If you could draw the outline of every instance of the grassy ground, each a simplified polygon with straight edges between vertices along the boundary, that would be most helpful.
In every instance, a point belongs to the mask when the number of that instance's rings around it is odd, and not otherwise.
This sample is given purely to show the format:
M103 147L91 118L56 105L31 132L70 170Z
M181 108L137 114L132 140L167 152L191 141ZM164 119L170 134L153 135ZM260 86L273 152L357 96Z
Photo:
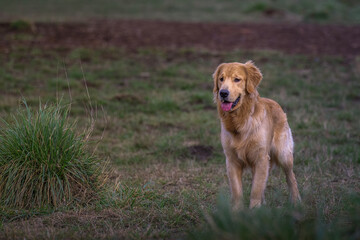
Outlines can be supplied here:
M293 0L270 0L242 1L230 0L226 1L212 0L183 1L179 0L175 1L157 0L153 1L139 0L135 1L117 0L90 0L86 1L82 0L74 1L70 0L56 1L37 0L33 1L17 0L12 1L0 0L0 21L24 19L34 21L67 21L86 20L90 18L131 18L173 20L180 21L210 21L214 22L245 21L265 22L274 21L299 22L299 21L323 23L360 23L360 3L356 0L324 0L320 1L304 0L299 1Z
M77 208L43 209L28 211L0 208L1 226L0 239L13 237L30 239L49 238L91 238L123 236L134 238L172 238L181 237L204 221L203 213L214 208L217 196L221 191L228 195L228 189L225 173L225 165L219 138L219 123L212 99L212 85L211 74L219 63L226 61L245 61L251 58L263 72L264 78L259 89L261 95L278 101L286 111L295 141L295 169L307 219L314 219L320 211L326 221L331 221L342 215L344 209L349 203L352 195L360 192L360 127L359 122L360 58L348 59L337 57L314 57L287 55L276 52L254 51L215 52L190 49L167 51L159 49L141 49L134 53L128 53L120 49L79 49L69 52L60 49L50 51L17 48L0 56L0 87L0 115L5 118L18 107L21 96L25 97L30 105L37 106L39 102L54 101L63 95L64 101L73 101L71 117L86 124L89 104L86 91L86 85L90 93L92 106L97 110L97 120L93 138L99 157L110 163L113 170L109 185L109 193L97 202ZM272 207L285 206L288 198L284 174L276 168L270 176L266 192L267 204ZM245 175L245 200L248 205L250 191L251 177L249 173Z

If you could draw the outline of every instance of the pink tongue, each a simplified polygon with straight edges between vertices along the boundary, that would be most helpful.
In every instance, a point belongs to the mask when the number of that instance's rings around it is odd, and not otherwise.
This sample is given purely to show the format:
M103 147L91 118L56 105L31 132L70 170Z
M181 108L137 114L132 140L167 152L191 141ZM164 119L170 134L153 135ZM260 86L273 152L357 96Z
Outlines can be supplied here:
M223 111L230 111L232 106L232 103L221 103L221 107Z

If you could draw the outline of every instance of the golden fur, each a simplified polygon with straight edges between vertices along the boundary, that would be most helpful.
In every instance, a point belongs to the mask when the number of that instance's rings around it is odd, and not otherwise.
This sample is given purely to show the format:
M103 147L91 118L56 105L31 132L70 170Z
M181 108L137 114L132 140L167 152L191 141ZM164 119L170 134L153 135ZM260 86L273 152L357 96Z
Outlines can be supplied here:
M217 104L218 113L221 121L221 141L226 158L227 171L234 207L236 209L242 207L242 175L244 168L249 167L252 171L253 177L250 201L250 208L259 206L265 201L264 194L269 171L274 163L278 165L284 170L291 197L293 203L300 201L300 197L295 176L293 172L293 142L291 130L288 124L286 115L278 103L270 99L260 97L258 93L257 88L262 79L262 75L259 69L250 61L244 64L240 63L224 63L218 66L213 75L214 83L214 99ZM229 111L225 111L221 108L223 99L218 95L221 90L227 90L229 94L225 102L233 103L239 97L239 102Z

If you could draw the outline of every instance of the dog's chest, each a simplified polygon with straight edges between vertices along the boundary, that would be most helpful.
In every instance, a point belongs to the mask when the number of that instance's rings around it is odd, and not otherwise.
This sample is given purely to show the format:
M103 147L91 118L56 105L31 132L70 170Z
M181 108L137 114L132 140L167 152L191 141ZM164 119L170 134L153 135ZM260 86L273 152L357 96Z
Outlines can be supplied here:
M261 153L265 154L266 150L264 146L268 145L266 143L267 135L263 128L257 128L255 132L254 129L249 128L248 131L242 131L235 134L228 131L222 126L223 145L224 149L226 148L236 156L236 161L239 161L243 165L247 166L251 166L254 160L255 161L257 156Z
M238 160L245 164L246 165L250 165L250 161L247 156L248 156L249 148L249 137L248 135L246 139L245 136L240 136L239 134L237 135L233 135L230 140L230 148L234 151L237 156Z

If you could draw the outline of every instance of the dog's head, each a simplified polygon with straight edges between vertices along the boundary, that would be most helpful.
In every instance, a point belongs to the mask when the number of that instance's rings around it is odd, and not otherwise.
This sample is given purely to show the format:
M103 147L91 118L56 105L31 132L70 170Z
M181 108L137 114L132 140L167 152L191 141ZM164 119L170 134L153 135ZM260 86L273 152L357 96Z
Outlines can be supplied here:
M262 79L262 75L259 69L254 65L252 61L249 61L244 64L235 62L233 63L223 63L219 65L213 75L214 83L214 89L213 89L215 101L220 103L221 109L226 112L236 110L241 104L243 96L250 95L257 93L257 87Z

